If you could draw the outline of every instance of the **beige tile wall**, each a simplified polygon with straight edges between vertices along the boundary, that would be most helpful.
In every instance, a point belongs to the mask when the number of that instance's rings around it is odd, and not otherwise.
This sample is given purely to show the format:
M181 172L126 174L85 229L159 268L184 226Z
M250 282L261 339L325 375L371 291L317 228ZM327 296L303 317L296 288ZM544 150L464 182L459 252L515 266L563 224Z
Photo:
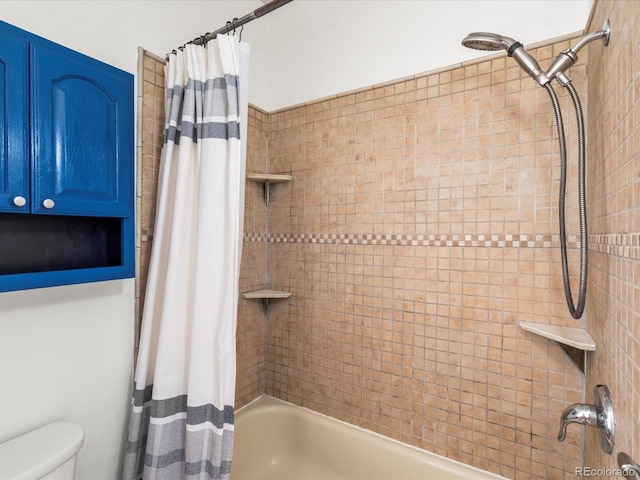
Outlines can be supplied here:
M291 172L295 181L279 191L269 208L269 275L275 275L277 287L293 291L293 298L274 307L267 328L267 393L463 462L513 478L563 478L581 464L582 431L570 432L565 443L556 441L560 411L568 404L583 401L583 376L558 345L518 329L519 320L581 327L582 322L571 319L565 307L557 235L557 198L560 169L551 105L546 92L525 76L515 62L501 57L350 93L270 114L269 161L272 172ZM568 211L573 281L577 270L577 163L574 159L569 172ZM572 42L563 41L530 51L544 66ZM576 85L585 98L585 66L582 62L571 71ZM568 136L576 132L566 121ZM564 105L568 96L559 91Z
M617 427L616 450L611 457L600 450L595 430L586 435L585 464L592 468L617 468L616 454L622 450L640 462L640 184L640 57L637 50L640 45L640 3L633 0L602 1L597 0L590 30L598 30L608 17L613 28L609 47L590 46L588 73L590 101L588 115L590 196L592 245L589 315L589 330L599 348L589 359L586 390L587 397L591 402L593 385L607 383L612 393Z
M144 301L155 219L156 199L159 165L164 132L164 62L152 54L141 49L139 53L138 118L138 134L137 161L136 212L138 225L136 239L136 348L139 340L142 307Z
M266 388L266 356L265 351L266 321L260 302L241 299L239 303L237 334L236 408L240 407L264 393ZM267 270L267 243L245 241L243 247L239 288L241 292L261 289L268 285ZM247 172L265 173L267 169L267 153L268 115L259 109L250 106L248 124L247 161ZM255 183L246 182L244 232L266 232L268 217L261 186Z

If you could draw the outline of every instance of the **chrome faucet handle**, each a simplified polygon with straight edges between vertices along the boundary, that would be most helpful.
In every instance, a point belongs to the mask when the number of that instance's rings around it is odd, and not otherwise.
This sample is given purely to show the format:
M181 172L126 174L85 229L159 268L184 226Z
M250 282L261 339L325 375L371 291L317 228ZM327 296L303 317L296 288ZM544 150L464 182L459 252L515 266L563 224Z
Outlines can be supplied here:
M598 426L598 418L602 413L602 409L595 406L596 405L582 404L573 404L568 407L562 412L560 420L560 430L557 437L560 442L564 441L566 436L566 429L569 424L574 423L587 426Z
M614 432L615 426L611 396L607 385L596 385L594 388L594 405L586 404L574 404L569 406L562 412L560 420L560 429L557 437L560 442L564 441L566 436L566 429L569 424L574 423L582 425L597 427L599 430L599 440L602 450L608 454L612 454L615 444L615 436Z

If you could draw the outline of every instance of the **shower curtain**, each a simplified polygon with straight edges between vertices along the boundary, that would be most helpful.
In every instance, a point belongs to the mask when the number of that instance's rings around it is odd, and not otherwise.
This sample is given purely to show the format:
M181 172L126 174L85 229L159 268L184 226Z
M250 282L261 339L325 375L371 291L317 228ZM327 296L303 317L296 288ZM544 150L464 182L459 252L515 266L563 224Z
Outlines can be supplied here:
M187 479L229 479L232 458L234 427L235 343L239 274L242 244L246 152L247 76L249 47L246 43L237 43L233 36L219 36L205 46L187 45L183 50L171 55L165 68L166 88L166 120L158 187L156 221L143 318L123 474L125 480L140 479L174 480Z

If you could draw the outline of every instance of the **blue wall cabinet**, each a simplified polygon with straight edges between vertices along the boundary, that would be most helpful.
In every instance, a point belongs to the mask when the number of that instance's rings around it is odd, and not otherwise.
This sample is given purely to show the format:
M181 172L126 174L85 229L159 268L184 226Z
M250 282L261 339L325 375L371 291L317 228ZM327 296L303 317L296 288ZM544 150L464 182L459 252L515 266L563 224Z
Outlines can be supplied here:
M134 218L133 75L0 21L0 291L23 289L130 277L134 276Z

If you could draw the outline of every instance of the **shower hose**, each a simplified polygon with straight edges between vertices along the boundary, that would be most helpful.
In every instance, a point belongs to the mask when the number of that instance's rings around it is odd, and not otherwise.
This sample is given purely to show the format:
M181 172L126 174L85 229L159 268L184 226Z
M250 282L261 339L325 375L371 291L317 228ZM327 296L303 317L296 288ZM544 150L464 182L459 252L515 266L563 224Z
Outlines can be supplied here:
M584 120L580 99L572 84L568 83L566 87L570 94L575 108L578 132L579 165L578 180L578 192L580 231L580 263L578 301L576 306L573 300L568 270L566 235L565 204L567 173L567 156L563 122L558 98L550 83L544 85L551 99L554 110L558 132L561 163L561 172L559 196L559 230L563 277L565 296L569 310L573 318L580 319L584 311L586 299L588 254L587 231L585 173L585 143Z

